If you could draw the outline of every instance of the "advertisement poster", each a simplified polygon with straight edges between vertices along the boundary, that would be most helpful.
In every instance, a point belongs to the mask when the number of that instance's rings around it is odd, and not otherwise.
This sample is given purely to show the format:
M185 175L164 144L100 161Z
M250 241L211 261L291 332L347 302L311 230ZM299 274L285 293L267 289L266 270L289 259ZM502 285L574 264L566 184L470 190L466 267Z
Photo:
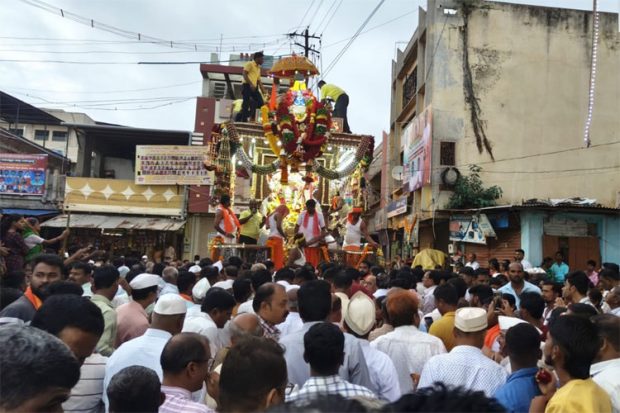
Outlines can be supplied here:
M173 184L184 185L212 185L214 181L214 172L205 168L204 161L208 155L208 147L194 146L174 146L154 145L142 146L138 145L136 149L136 170L135 183L141 185L169 185Z
M497 237L494 230L485 213L478 216L462 215L455 215L450 218L449 229L449 241L456 241L479 244L486 244L486 237Z
M29 195L42 196L45 191L46 170L48 161L47 154L31 155L0 153L0 194L8 194Z
M431 183L432 132L432 110L429 105L422 113L415 117L403 131L402 141L404 142L403 169L404 190L411 192Z

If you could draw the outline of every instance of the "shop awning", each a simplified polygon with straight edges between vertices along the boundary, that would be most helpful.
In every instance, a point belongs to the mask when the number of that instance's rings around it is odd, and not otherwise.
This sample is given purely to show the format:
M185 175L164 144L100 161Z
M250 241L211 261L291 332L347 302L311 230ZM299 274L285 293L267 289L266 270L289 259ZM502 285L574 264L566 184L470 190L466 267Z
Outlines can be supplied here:
M16 214L26 216L39 216L59 214L59 210L52 210L26 209L6 208L2 208L2 214L7 215L12 214Z
M100 215L78 214L71 214L70 219L69 228L111 229L138 230L169 231L176 231L184 226L185 221L167 218L151 217L141 217L117 215ZM42 227L66 228L68 215L64 214L56 217L41 224Z

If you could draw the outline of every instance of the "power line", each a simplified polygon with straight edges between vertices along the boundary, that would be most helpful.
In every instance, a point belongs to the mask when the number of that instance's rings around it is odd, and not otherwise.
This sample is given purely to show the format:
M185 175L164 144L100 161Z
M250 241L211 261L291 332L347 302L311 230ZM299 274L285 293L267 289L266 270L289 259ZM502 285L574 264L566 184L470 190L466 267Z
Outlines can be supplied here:
M192 85L201 84L203 81L194 81L190 82L169 85L163 86L146 88L136 89L128 89L101 91L77 91L55 90L36 89L16 87L10 87L6 89L21 90L38 92L51 93L78 94L109 94L122 93L139 92L156 90L187 86Z
M0 62L11 63L39 63L62 64L93 65L176 65L199 64L208 64L213 62L203 61L136 61L127 62L109 61L76 61L52 59L49 60L45 59L0 59ZM216 64L232 62L245 62L245 60L237 59L231 59L227 60L220 60ZM274 55L273 58L279 58L289 56L292 54L285 54L281 55Z
M315 18L323 3L323 0L320 0L316 9L313 14L310 18L310 19L307 25L308 27L311 26L311 25Z
M333 1L327 11L323 16L322 18L315 28L316 31L318 32L323 23L325 22L327 17L335 6L336 6L337 2L335 1Z
M417 10L412 10L414 11L411 11L394 18L372 27L367 30L361 32L360 35L365 34L369 32L389 24L393 22L401 19L407 16L417 12ZM348 37L334 42L327 45L323 46L325 48L329 48L337 45L347 41L351 39L351 37Z
M171 48L175 48L198 51L201 46L194 42L193 43L180 41L169 40L119 28L114 26L99 22L94 20L68 11L40 0L19 0L26 4L40 9L52 14L68 19L95 29L103 31L122 37L146 44L151 44Z
M338 4L330 17L327 21L327 22L321 31L321 33L325 32L327 28L331 22L342 4L344 0L340 0Z
M337 55L328 66L322 75L324 78L337 63L340 59L346 52L350 46L360 34L361 32L376 13L386 0L380 0L376 7L373 10L349 41Z
M310 10L311 10L314 4L315 0L312 0L309 5L298 24L298 25L293 28L294 29L296 30L302 27L303 27L303 23Z

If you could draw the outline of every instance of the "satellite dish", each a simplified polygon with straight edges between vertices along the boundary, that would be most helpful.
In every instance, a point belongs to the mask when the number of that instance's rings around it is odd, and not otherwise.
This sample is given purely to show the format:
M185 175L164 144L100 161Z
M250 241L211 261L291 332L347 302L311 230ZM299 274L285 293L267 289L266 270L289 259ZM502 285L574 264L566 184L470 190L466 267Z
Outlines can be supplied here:
M401 181L403 180L403 167L401 166L394 166L396 167L392 168L392 172L391 174L392 178L396 180Z

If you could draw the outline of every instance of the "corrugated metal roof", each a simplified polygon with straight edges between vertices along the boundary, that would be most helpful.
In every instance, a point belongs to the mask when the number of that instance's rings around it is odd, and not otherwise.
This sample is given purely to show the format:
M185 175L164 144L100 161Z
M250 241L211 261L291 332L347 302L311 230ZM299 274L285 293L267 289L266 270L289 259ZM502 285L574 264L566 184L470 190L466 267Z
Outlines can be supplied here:
M170 231L176 231L184 226L185 221L176 220L168 218L142 217L115 215L100 215L78 214L70 214L69 228L76 228L111 229L139 230ZM68 215L60 215L41 224L42 227L47 227L66 228Z

